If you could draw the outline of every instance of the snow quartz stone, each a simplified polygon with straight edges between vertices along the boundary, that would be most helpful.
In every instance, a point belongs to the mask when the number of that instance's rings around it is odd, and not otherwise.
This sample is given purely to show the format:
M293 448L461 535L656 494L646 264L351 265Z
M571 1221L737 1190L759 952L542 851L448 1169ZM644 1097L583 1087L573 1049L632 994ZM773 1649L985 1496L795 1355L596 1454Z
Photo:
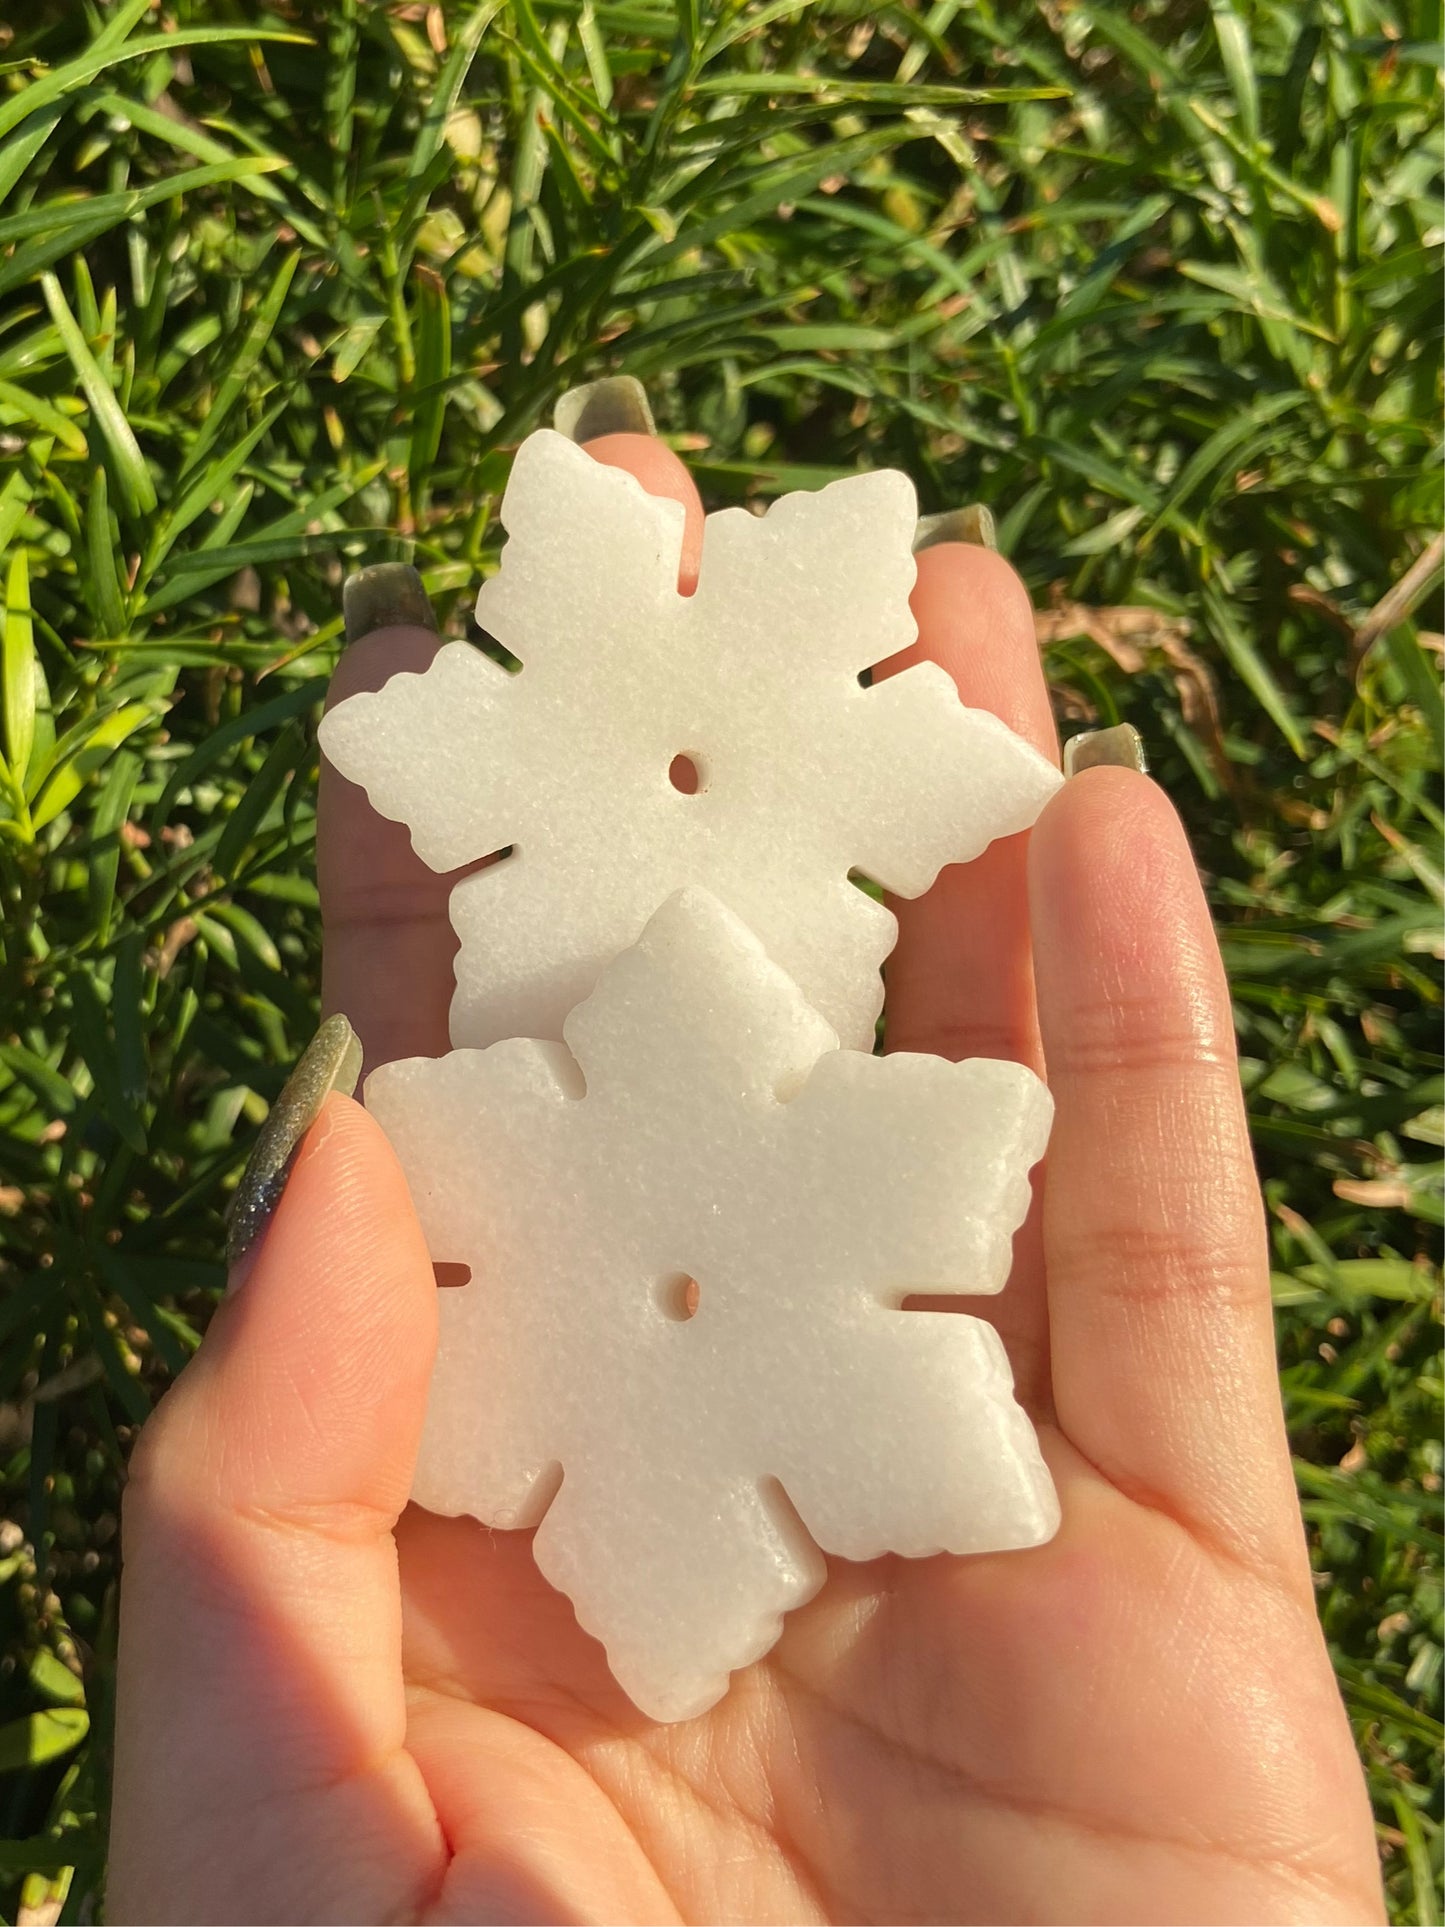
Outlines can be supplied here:
M1060 776L991 714L965 709L945 671L926 662L865 688L860 675L912 643L914 491L902 474L873 472L778 501L764 518L731 509L707 518L697 593L676 590L684 511L545 430L519 449L501 511L510 539L477 604L480 624L523 664L513 675L467 644L442 646L430 667L338 704L321 725L324 751L441 873L510 852L455 884L449 904L460 941L449 1056L384 1065L367 1080L366 1099L400 1155L436 1261L468 1265L472 1282L440 1294L441 1339L413 1496L429 1510L536 1530L535 1560L605 1647L614 1676L645 1714L669 1721L704 1712L823 1581L823 1551L852 1558L995 1550L1042 1543L1058 1525L1055 1493L992 1326L948 1311L901 1310L904 1298L1002 1290L1052 1110L1044 1085L1014 1063L870 1055L895 918L851 880L858 873L905 897L1035 818Z
M479 592L478 623L523 664L514 675L465 642L442 646L430 666L337 705L320 727L324 752L384 816L407 824L420 858L445 873L509 849L510 855L459 880L449 909L460 943L449 1031L453 1045L483 1047L508 1036L561 1038L563 1020L666 899L685 886L704 886L738 914L850 1049L870 1049L883 996L879 970L897 935L893 914L849 881L856 871L903 898L923 894L944 864L972 860L995 838L1028 828L1061 779L1055 768L991 714L963 707L944 669L924 662L865 689L859 675L913 643L915 490L902 473L878 470L780 499L763 518L732 508L707 517L697 592L685 597L677 588L684 510L546 429L519 448L500 512L509 536L498 571ZM697 773L695 794L675 784L680 759Z
M1053 1108L1042 1082L1013 1062L849 1052L737 917L704 890L675 895L565 1021L565 1044L525 1039L382 1066L368 1079L366 1101L399 1152L435 1261L469 1265L473 1282L440 1293L441 1337L413 1494L430 1511L536 1530L534 1558L606 1649L612 1674L645 1715L671 1721L702 1713L726 1692L729 1672L763 1657L780 1635L782 1614L810 1598L825 1578L820 1549L850 1558L998 1550L1042 1543L1058 1525L1055 1493L993 1326L965 1314L900 1308L905 1295L1001 1290Z

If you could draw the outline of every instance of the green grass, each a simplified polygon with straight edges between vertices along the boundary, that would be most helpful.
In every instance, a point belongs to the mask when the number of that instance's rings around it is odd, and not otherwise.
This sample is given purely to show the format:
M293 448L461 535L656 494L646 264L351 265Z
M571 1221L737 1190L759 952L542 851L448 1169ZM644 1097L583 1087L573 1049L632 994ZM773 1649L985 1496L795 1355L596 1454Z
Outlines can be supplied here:
M455 633L497 540L488 515L512 448L566 385L614 369L637 373L715 504L893 463L917 476L926 510L983 499L1034 593L1062 721L1135 721L1190 826L1222 927L1274 1247L1282 1372L1325 1623L1371 1784L1395 1917L1437 1921L1441 1870L1441 709L1437 563L1425 558L1409 595L1376 609L1441 527L1439 0L1073 0L877 5L699 0L449 0L441 6L242 0L27 0L0 29L0 893L0 1465L0 1895L87 1919L101 1884L120 1469L132 1432L197 1342L219 1283L220 1213L254 1129L315 1022L314 715L338 646L340 577L359 561L413 555Z

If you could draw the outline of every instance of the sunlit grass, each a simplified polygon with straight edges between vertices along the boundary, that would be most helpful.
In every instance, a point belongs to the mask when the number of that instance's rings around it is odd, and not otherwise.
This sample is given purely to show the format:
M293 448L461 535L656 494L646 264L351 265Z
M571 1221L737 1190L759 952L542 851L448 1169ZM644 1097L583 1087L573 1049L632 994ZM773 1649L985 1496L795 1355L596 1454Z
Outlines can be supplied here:
M340 576L362 558L414 557L455 633L497 540L488 512L513 447L567 385L613 369L637 373L712 501L755 498L876 463L909 469L929 510L984 500L1033 592L1062 723L1134 721L1190 826L1222 925L1273 1241L1284 1385L1328 1633L1369 1772L1397 1916L1438 1919L1441 1660L1441 708L1438 591L1440 360L1439 6L1369 0L1165 4L691 5L651 0L423 5L33 0L0 29L0 892L0 1441L9 1495L1 1539L0 1870L80 1920L101 1888L108 1714L119 1471L129 1435L196 1342L218 1285L219 1213L257 1122L315 1023L314 714L339 641Z

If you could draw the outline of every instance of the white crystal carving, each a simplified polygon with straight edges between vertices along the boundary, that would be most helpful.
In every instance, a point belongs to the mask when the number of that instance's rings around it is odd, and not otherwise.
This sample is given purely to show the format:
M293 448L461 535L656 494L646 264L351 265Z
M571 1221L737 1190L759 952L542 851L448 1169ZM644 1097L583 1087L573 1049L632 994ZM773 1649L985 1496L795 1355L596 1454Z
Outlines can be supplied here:
M856 870L906 898L927 890L942 865L972 859L993 839L1028 827L1061 779L1055 768L990 714L965 708L943 669L925 663L864 689L858 675L911 644L915 493L905 475L880 470L779 500L763 518L732 508L708 517L697 594L676 590L683 511L546 429L519 449L500 513L509 533L500 568L479 595L479 622L524 665L514 676L465 643L443 646L431 667L339 704L321 725L324 751L385 816L407 823L422 860L446 872L510 847L512 855L457 882L450 909L460 940L451 1041L481 1047L509 1035L558 1039L565 1016L677 888L705 886L738 914L850 1048L868 1048L881 1002L880 965L896 938L895 918L848 879ZM668 777L677 757L691 758L702 780L696 795L681 794Z
M899 1308L906 1294L998 1292L1050 1124L1051 1100L1037 1077L1014 1063L850 1052L731 910L695 888L672 897L566 1021L563 1043L519 1040L379 1068L365 1095L400 1155L436 1261L469 1265L472 1282L440 1294L442 1334L414 1494L425 1507L506 1527L536 1526L536 1562L605 1645L614 1675L644 1713L664 1721L696 1715L723 1695L730 1671L761 1657L824 1577L819 1548L854 1559L1024 1547L1049 1538L1058 1522L1054 1490L992 1326L970 1316Z

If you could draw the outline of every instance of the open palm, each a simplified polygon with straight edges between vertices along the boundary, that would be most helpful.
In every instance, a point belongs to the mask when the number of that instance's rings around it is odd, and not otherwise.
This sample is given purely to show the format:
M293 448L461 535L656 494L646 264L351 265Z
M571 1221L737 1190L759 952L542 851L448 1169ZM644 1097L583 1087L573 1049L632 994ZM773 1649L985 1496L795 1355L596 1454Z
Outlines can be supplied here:
M333 1097L303 1146L275 1221L199 1356L141 1441L129 1496L110 1912L112 1920L781 1921L1360 1921L1381 1910L1364 1789L1317 1626L1275 1386L1266 1255L1235 1070L1228 1002L1206 911L1178 824L1158 790L1130 771L1099 770L1068 783L1029 838L1002 843L901 911L887 999L890 1047L1046 1063L1058 1110L1047 1170L1004 1297L968 1306L1000 1327L1060 1489L1064 1525L1053 1544L1021 1554L846 1565L710 1714L676 1726L654 1726L614 1686L599 1648L535 1571L528 1539L404 1507L435 1330L433 1273L394 1161L360 1107ZM452 953L446 889L352 787L325 773L321 855L329 1004L350 1015L373 1063L445 1050ZM919 556L919 651L944 663L963 694L1053 753L1053 730L1022 587L988 551L945 543ZM425 630L389 628L352 647L337 678L344 694L423 663L437 643ZM617 435L591 449L687 504L694 572L701 510L682 467L655 441Z

